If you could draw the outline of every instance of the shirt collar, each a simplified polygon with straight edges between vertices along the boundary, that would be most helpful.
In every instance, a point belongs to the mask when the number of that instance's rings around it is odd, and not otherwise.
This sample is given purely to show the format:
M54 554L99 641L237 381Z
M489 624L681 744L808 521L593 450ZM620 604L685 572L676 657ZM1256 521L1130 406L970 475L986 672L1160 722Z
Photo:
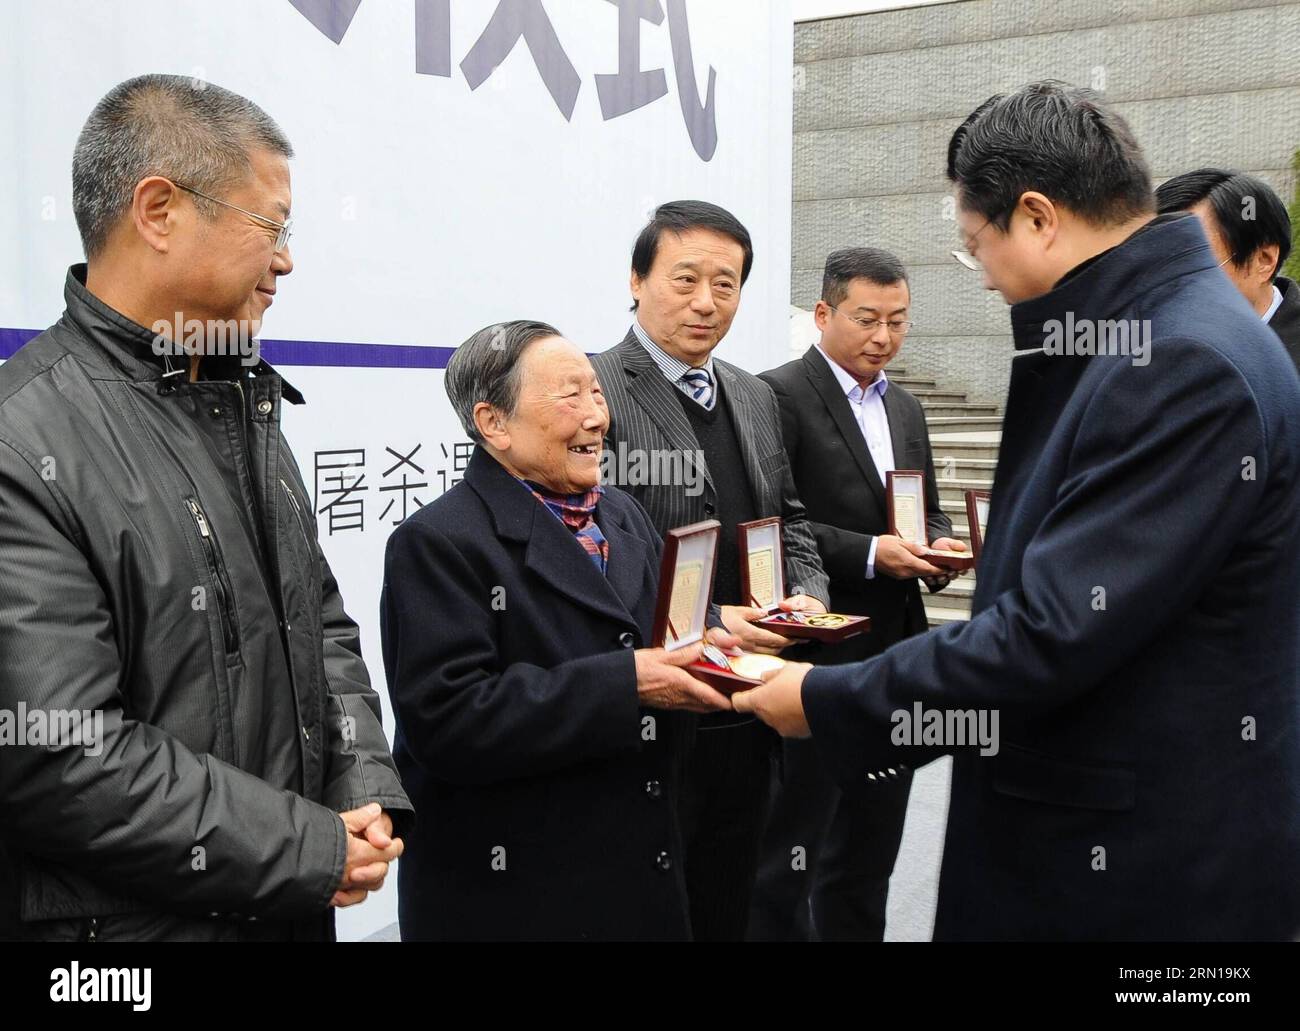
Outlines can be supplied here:
M1262 321L1268 323L1272 318L1282 303L1283 299L1283 295L1275 283L1272 285L1273 295L1273 301L1269 308L1262 316Z
M852 395L859 387L857 380L826 354L819 343L815 343L814 347L827 363L845 395ZM861 392L862 398L874 390L882 399L889 385L885 370L881 369L877 373L875 377Z
M632 326L633 333L665 377L670 383L677 384L683 375L692 370L692 366L669 354L651 338L640 324L638 319L634 319ZM716 384L716 380L711 353L703 368L709 375L710 379Z

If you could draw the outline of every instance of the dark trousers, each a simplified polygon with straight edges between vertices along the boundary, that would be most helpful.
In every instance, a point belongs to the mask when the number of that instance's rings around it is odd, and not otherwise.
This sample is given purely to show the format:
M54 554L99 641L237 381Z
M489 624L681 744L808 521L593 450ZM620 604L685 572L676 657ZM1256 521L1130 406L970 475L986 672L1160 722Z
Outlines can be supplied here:
M691 743L684 751L679 810L685 853L685 873L693 935L695 941L744 941L762 837L768 806L772 764L778 738L756 718L737 724L718 726L704 716L696 725Z
M867 783L860 790L844 791L829 777L811 738L785 740L782 762L774 764L771 808L761 850L761 860L751 909L749 939L760 941L876 941L883 940L888 886L901 838L912 774L901 770L897 778Z

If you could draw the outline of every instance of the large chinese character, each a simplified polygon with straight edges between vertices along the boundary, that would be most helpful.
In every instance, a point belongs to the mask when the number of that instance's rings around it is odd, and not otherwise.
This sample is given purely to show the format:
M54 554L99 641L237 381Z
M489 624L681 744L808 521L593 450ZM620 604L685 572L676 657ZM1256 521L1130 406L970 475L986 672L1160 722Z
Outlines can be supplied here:
M471 89L477 89L505 59L522 36L547 89L566 120L571 118L582 81L564 50L540 0L500 0L488 24L460 66Z
M595 80L603 118L607 120L629 113L666 95L668 89L663 68L641 71L640 64L640 22L645 20L657 25L662 23L664 15L660 0L606 0L619 8L618 74L596 74Z
M444 461L444 468L437 470L437 474L441 482L443 493L459 483L462 477L458 475L452 476L452 473L463 473L467 468L473 449L473 444L469 441L454 442L451 452L445 443L439 445ZM445 466L448 458L452 459L452 467L449 471Z
M408 517L409 511L409 504L413 501L417 507L423 507L424 503L412 493L415 489L428 487L428 480L416 483L410 482L407 472L403 469L400 484L382 485L378 489L382 492L401 491L401 516L393 520L393 525L397 525ZM399 460L382 473L382 479L388 479L397 469L407 466L422 474L426 471L412 460L423 445L418 444L407 455L388 447L384 449ZM381 520L385 518L395 503L396 499L390 499L380 516Z
M417 74L427 74L445 77L451 76L450 29L450 0L415 0L415 50Z
M360 495L370 488L363 485L365 472L357 472L365 463L365 449L323 450L315 453L314 485L316 494L315 501L317 514L328 514L328 535L349 530L364 530L364 500ZM332 499L322 506L319 502L326 497Z
M685 4L685 0L668 0L668 17L671 43L680 104L692 144L701 159L710 161L716 149L717 139L715 97L716 70L710 65L705 103L701 105L697 87Z
M361 0L290 0L291 5L301 13L315 27L335 44L339 44L344 37L360 5Z

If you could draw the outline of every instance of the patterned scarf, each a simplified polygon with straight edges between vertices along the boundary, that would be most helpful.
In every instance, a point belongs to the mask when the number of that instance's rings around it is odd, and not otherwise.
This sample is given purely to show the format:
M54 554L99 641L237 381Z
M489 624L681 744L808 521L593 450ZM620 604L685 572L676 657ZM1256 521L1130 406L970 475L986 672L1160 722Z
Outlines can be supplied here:
M574 533L575 538L602 572L606 571L608 556L608 542L595 522L594 513L604 489L599 484L590 491L579 494L562 494L554 492L532 481L522 481L536 498Z

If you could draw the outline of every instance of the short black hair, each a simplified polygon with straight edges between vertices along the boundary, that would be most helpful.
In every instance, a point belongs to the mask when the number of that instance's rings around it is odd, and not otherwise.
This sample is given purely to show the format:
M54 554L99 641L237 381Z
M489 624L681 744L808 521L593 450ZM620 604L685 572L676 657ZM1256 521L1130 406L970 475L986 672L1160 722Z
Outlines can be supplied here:
M882 249L870 247L852 247L834 251L827 257L823 274L821 299L833 307L842 303L847 295L850 284L854 279L864 279L881 286L888 286L900 282L910 285L903 263L894 255Z
M1112 226L1154 211L1154 202L1149 167L1127 123L1093 91L1051 79L1029 84L1012 93L992 96L971 113L952 135L948 148L947 177L960 188L963 206L977 212L1004 231L1023 192L1038 191L1095 226Z
M632 251L632 269L641 280L648 276L656 256L661 235L666 231L678 234L697 229L710 230L731 238L741 246L744 254L740 278L742 287L749 276L753 260L753 249L750 234L743 224L731 213L718 205L698 200L679 200L660 205L638 235ZM634 302L631 310L635 311L639 305Z
M1214 216L1214 221L1228 246L1233 264L1241 268L1263 246L1274 243L1278 248L1278 259L1273 274L1277 275L1292 249L1292 227L1285 205L1268 183L1257 177L1241 171L1204 167L1173 177L1156 189L1158 212L1163 213L1189 210L1202 201L1208 201ZM1244 216L1249 206L1253 217Z

